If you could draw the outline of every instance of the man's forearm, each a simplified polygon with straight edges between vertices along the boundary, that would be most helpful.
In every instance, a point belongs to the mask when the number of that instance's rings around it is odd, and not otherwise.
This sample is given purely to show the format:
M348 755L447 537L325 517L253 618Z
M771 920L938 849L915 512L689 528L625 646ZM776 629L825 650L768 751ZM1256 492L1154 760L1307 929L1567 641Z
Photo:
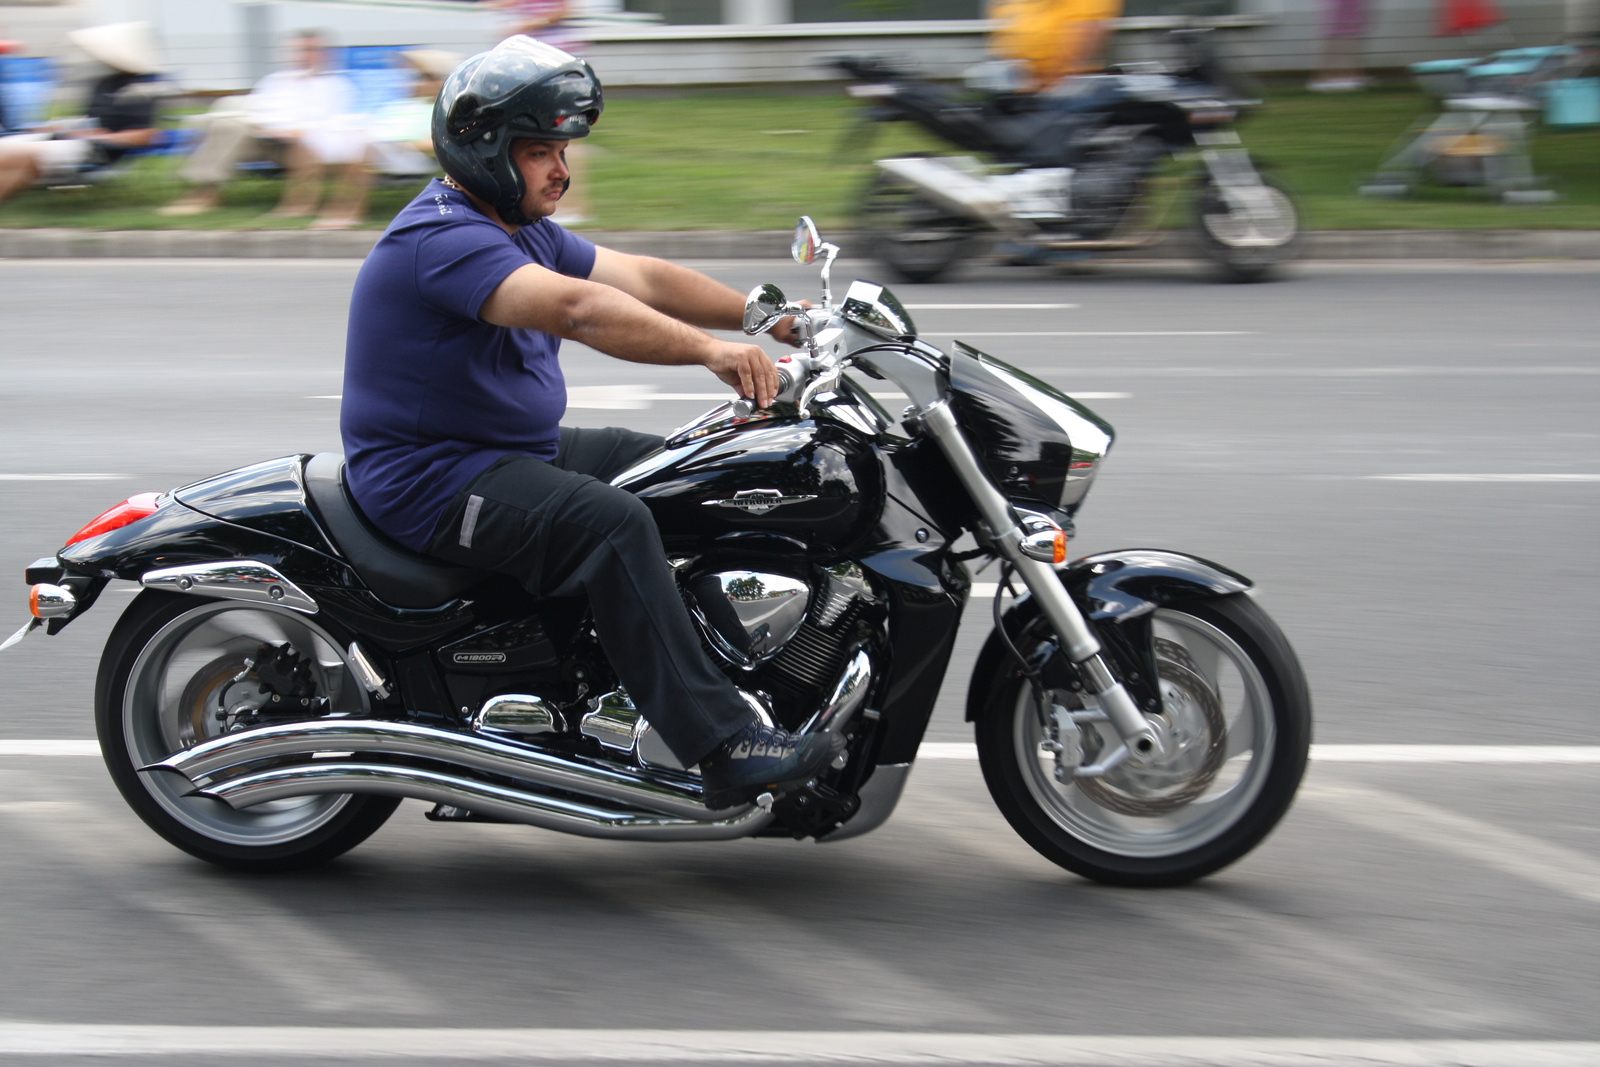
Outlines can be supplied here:
M635 362L677 365L704 364L715 340L700 330L670 318L623 291L606 285L553 276L532 266L514 274L492 294L480 310L480 317L496 325L537 329L582 343L616 358Z
M648 286L647 293L641 299L654 309L673 318L707 329L736 330L742 326L745 297L726 285L698 272L660 259L648 258L642 264Z
M780 385L776 367L760 347L750 343L721 340L656 310L627 291L599 281L578 281L530 263L514 272L497 287L478 311L481 319L497 326L536 329L580 342L623 361L664 365L701 365L744 396L752 397L764 406L770 404ZM726 321L726 312L714 306L705 320L720 325ZM624 265L610 257L602 273L614 276ZM632 291L650 294L650 286L639 284ZM689 291L686 296L703 300L706 294Z

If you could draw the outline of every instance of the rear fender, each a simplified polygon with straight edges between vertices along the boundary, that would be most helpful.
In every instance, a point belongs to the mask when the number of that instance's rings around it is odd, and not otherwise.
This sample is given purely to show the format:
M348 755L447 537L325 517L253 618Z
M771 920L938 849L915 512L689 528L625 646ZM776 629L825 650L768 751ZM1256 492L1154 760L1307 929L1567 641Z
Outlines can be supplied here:
M139 580L146 572L188 564L252 558L294 575L297 583L340 586L351 584L348 568L337 560L292 541L205 514L177 501L136 522L63 548L56 557L68 573L111 579Z
M1129 549L1098 554L1075 561L1057 574L1080 610L1089 621L1115 672L1141 707L1159 707L1151 621L1153 611L1166 604L1221 598L1244 592L1253 586L1250 579L1221 565L1183 553L1153 549ZM1011 655L1000 633L992 631L979 656L968 688L966 721L978 719ZM1024 593L1002 618L1006 633L1020 647L1048 634L1048 624L1031 595Z
M343 587L360 584L344 564L306 547L258 530L234 524L202 513L176 501L169 501L154 513L135 522L62 548L53 560L41 559L28 569L29 582L51 580L73 591L78 604L70 615L49 620L48 633L53 635L90 609L110 579L139 580L150 571L198 563L248 559L267 564L305 584Z

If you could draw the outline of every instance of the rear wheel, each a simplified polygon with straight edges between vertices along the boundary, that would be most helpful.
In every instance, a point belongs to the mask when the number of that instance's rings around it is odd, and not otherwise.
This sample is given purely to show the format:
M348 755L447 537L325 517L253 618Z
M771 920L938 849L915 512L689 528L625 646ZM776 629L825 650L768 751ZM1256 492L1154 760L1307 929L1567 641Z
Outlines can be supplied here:
M873 255L900 278L915 283L934 282L963 259L970 257L978 247L980 231L969 221L955 216L933 204L909 187L879 172L871 180L859 203L860 227L869 237Z
M1240 596L1158 609L1153 623L1162 710L1155 720L1165 740L1163 756L1142 767L1123 762L1098 778L1075 777L1076 768L1107 758L1121 741L1070 689L1049 691L1051 707L1041 710L1032 687L1014 666L998 677L976 735L984 776L996 803L1016 831L1045 857L1073 872L1108 884L1163 887L1192 881L1237 860L1256 846L1286 812L1303 773L1310 740L1310 700L1298 663L1284 635L1251 598ZM1050 648L1040 626L1020 649L1026 657ZM1057 748L1076 737L1082 760L1063 759Z
M366 693L347 668L337 642L303 614L278 607L146 592L122 615L103 653L96 690L96 724L102 753L115 783L130 806L156 833L192 855L226 867L255 871L291 870L323 863L351 849L377 830L400 803L396 798L343 795L292 798L236 810L221 801L188 795L194 788L179 774L141 770L175 753L234 730L274 722L331 715L361 716L367 711ZM273 649L275 664L262 662L264 646Z
M1220 268L1228 280L1250 282L1266 279L1276 268L1293 259L1298 252L1300 228L1297 208L1288 193L1273 179L1263 176L1259 185L1228 193L1209 180L1200 186L1194 204L1194 227L1202 252Z

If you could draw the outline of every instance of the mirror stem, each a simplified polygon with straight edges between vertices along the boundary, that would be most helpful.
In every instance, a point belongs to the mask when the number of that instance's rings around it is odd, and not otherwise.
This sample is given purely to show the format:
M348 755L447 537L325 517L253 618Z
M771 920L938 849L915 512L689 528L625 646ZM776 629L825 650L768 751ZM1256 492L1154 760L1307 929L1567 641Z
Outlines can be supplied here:
M824 242L819 250L824 254L825 260L821 272L823 308L828 310L832 307L831 284L831 268L840 250L836 245Z

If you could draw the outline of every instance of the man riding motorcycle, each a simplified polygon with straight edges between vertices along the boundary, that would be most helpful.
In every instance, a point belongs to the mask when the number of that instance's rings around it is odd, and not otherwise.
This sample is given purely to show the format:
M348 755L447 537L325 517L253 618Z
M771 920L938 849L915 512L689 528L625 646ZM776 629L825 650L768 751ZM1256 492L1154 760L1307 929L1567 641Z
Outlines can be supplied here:
M758 346L713 339L704 329L738 329L745 297L702 274L656 259L600 248L549 220L570 181L563 154L567 141L587 136L603 109L602 87L587 62L520 35L456 67L434 103L432 142L447 177L434 181L397 215L364 263L352 295L341 421L351 492L374 524L407 547L466 566L508 574L538 596L587 596L600 642L633 700L685 766L700 765L708 808L716 810L806 782L836 757L843 742L833 734L800 737L762 722L749 699L709 662L676 587L650 511L608 480L661 445L663 439L626 430L560 428L567 395L557 356L561 338L571 338L623 361L702 366L764 407L779 389L776 367ZM793 322L783 323L778 336L795 340Z

